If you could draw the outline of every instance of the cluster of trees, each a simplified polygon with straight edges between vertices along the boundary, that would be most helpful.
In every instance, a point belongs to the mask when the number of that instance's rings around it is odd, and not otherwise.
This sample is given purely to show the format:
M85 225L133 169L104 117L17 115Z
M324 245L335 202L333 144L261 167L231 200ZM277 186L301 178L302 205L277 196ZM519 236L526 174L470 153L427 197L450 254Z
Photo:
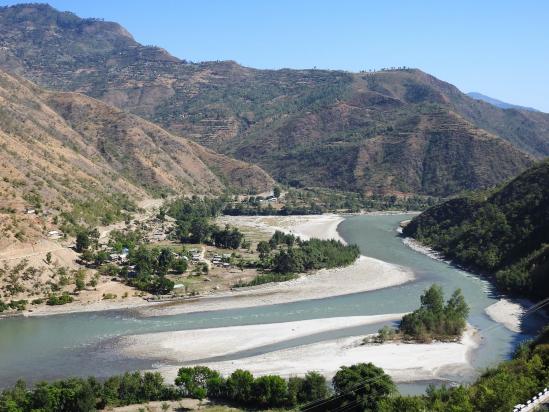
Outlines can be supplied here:
M151 401L174 400L181 398L181 393L175 386L165 384L162 376L158 373L144 372L146 373L135 372L113 377L101 382L94 378L71 378L50 383L45 382L39 383L34 388L28 388L24 381L19 381L12 389L4 390L0 395L0 411L13 412L40 411L49 412L89 412L111 407L128 405Z
M80 253L81 253L92 248L97 248L100 235L98 229L87 229L81 228L76 235L75 250Z
M129 220L132 214L138 210L136 203L126 194L110 194L112 195L101 196L83 201L74 200L71 211L66 211L60 214L59 222L61 230L65 233L70 234L76 234L85 227L95 226L99 224L106 225L113 223L120 220Z
M317 204L303 205L285 205L281 208L277 209L270 204L264 207L262 203L254 202L256 203L241 203L228 205L223 210L223 215L238 216L266 216L277 215L281 216L302 215L316 215L324 213L327 210Z
M476 382L468 386L448 387L444 386L440 388L430 387L423 396L395 396L383 399L379 403L377 410L381 412L394 412L398 411L417 412L429 411L436 412L456 411L463 412L504 412L511 411L516 404L523 403L546 387L549 381L549 329L546 329L535 341L526 343L519 347L512 360L504 362L497 366L484 372Z
M219 215L225 203L224 199L201 199L194 197L190 199L179 199L175 201L168 206L167 213L176 219L176 224L175 237L183 243L208 243L219 247L231 249L237 249L244 243L244 235L236 228L226 227L222 229L216 225L210 223L210 219Z
M431 197L412 196L400 198L394 195L380 195L364 196L360 193L335 191L327 189L290 189L285 195L283 208L275 208L269 203L260 202L260 197L251 197L239 203L235 202L228 203L223 210L222 214L235 216L242 215L311 215L337 211L356 212L363 210L423 210L438 203L438 199Z
M0 313L1 313L9 309L17 311L25 310L27 306L28 302L28 300L12 300L8 303L5 302L0 299Z
M125 249L132 250L138 247L142 243L143 237L143 233L139 230L128 230L122 231L116 230L112 230L109 235L109 240L108 244L115 252L120 253Z
M175 381L176 386L181 389L181 393L187 397L202 399L206 397L220 401L227 402L241 406L251 406L262 408L292 407L298 404L324 398L328 395L328 387L325 377L315 372L309 372L304 378L294 377L287 380L277 375L268 375L255 378L249 371L238 369L225 379L218 372L203 366L181 368Z
M461 335L466 326L466 320L469 313L469 308L459 288L455 291L445 304L444 301L444 295L441 287L437 285L433 285L420 297L421 303L420 308L409 314L405 315L400 323L399 328L400 332L406 336L421 340L427 341L433 338L440 338L444 339Z
M523 173L515 179L501 187L488 192L479 192L451 200L428 210L417 217L404 229L404 235L411 236L441 252L447 257L474 270L491 275L499 289L507 293L542 299L549 297L549 218L547 212L549 208L549 161L544 161Z
M66 267L61 266L56 262L52 262L52 255L49 251L43 261L49 266L49 279L44 283L41 278L46 268L30 266L28 259L23 259L11 267L6 261L0 268L0 279L3 285L0 291L0 313L8 310L17 311L21 311L26 309L29 302L33 305L41 304L45 302L51 305L70 303L73 299L69 292L65 291L60 295L58 293L64 290L65 287L71 284L75 285L74 292L77 292L85 288L86 271L82 269L74 270L70 270ZM13 299L20 294L25 294L26 299ZM11 301L4 301L5 298L11 298ZM35 298L31 300L26 300L31 297Z
M264 241L258 243L257 249L264 267L270 269L274 272L286 274L291 273L298 273L316 269L337 267L349 265L355 261L360 254L358 246L354 245L345 245L339 241L333 239L329 240L312 239L304 241L294 235L276 231L268 242Z
M238 249L242 244L244 240L244 235L235 227L231 227L227 226L223 229L219 229L218 227L214 227L211 236L211 243L218 247L229 249Z
M437 198L426 196L418 196L398 197L394 195L375 194L369 195L353 192L338 191L322 188L304 188L300 189L289 189L285 196L286 203L292 205L309 204L313 203L319 206L325 211L338 211L357 212L361 210L423 210L434 205L438 202Z
M309 372L303 377L292 377L285 379L277 375L270 375L255 377L249 371L238 369L226 378L222 377L219 372L203 366L181 368L175 380L175 385L166 384L159 373L147 372L143 373L135 372L111 377L101 382L94 378L71 378L50 383L46 382L38 383L34 388L28 388L23 381L18 381L15 386L0 393L0 411L19 412L33 411L56 412L89 412L101 409L142 403L152 401L175 400L187 397L198 399L208 398L216 401L246 408L251 406L255 409L278 408L292 408L304 404L310 411L322 411L342 408L352 411L374 410L379 402L395 392L395 387L390 377L379 368L371 364L362 363L348 367L342 367L333 378L331 388L325 377L316 372Z
M138 289L154 294L162 295L170 293L174 287L174 282L165 277L169 272L182 273L187 270L187 260L174 253L172 249L166 247L160 248L154 247L152 248L142 245L134 249L130 250L128 257L129 264L134 266L135 276L131 277L126 277L127 282Z
M110 259L110 252L98 249L98 242L99 234L97 229L89 230L79 230L76 239L76 250L81 252L80 259L87 265L97 267L101 274L120 277L124 281L140 290L155 294L167 294L173 290L175 283L166 277L167 274L172 273L180 274L186 272L188 265L187 260L169 248L148 247L142 243L142 234L139 230L131 231L113 231L110 236L109 245L114 251L119 253L126 249L128 253L128 261L120 266L108 263ZM85 285L83 280L76 277L77 289L83 289ZM52 304L61 304L66 301L62 297L56 300L52 300ZM133 268L131 273L129 267Z
M191 198L180 198L173 201L167 205L166 212L168 214L177 220L190 220L195 217L213 218L218 216L221 212L227 199L219 198L201 198L194 196Z
M70 303L74 301L74 299L68 292L64 292L60 295L50 295L47 300L45 304L52 306L62 305Z
M228 249L237 249L243 245L244 239L244 235L236 228L227 226L222 229L218 226L210 223L207 218L199 217L194 217L189 220L178 219L176 223L176 229L175 234L177 239L183 243L205 243Z
M374 410L379 401L395 392L395 387L390 377L381 369L370 363L363 363L341 368L332 379L332 388L328 384L325 377L316 372L309 372L303 377L291 377L287 380L277 375L269 375L257 377L245 370L237 370L225 379L218 372L203 366L180 368L175 382L183 396L202 399L206 397L244 407L251 406L258 408L293 408L299 405L306 405L307 410L316 411L333 410L339 408L352 411Z

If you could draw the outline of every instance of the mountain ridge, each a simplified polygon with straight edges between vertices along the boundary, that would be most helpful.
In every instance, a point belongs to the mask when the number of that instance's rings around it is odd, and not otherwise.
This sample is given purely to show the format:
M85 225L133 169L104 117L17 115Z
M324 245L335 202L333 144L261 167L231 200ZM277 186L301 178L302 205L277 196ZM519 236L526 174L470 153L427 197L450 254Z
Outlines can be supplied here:
M163 49L141 45L123 33L118 24L89 19L80 19L71 13L63 14L48 6L21 5L0 9L0 66L20 74L49 88L83 93L155 122L171 132L191 139L216 151L262 166L281 182L295 186L351 187L354 191L369 193L414 193L444 196L463 190L488 187L516 174L531 164L531 158L549 156L549 114L521 112L510 113L470 98L451 85L416 69L356 73L325 70L260 70L241 66L231 61L192 63L173 57ZM473 180L468 175L467 155L483 150L490 155L488 160L478 157L477 171ZM392 155L391 146L401 153L403 161ZM407 150L418 145L427 148L427 152ZM401 162L410 165L410 173L401 167ZM454 146L456 153L452 158L448 146ZM486 131L491 137L487 144Z
M505 109L512 109L530 111L535 112L539 112L541 111L532 107L523 106L509 103L490 97L478 92L468 92L467 95L472 98L476 100L480 100L493 105L500 108Z
M271 189L274 183L271 177L260 168L213 152L179 136L175 136L155 125L134 115L87 96L71 92L56 92L43 90L29 81L0 71L0 194L0 224L3 235L10 237L17 233L15 221L24 217L25 208L55 215L84 207L92 214L104 212L105 216L129 203L124 199L135 200L172 193L208 195L224 193L228 190L235 192L261 192ZM42 230L38 224L28 231Z

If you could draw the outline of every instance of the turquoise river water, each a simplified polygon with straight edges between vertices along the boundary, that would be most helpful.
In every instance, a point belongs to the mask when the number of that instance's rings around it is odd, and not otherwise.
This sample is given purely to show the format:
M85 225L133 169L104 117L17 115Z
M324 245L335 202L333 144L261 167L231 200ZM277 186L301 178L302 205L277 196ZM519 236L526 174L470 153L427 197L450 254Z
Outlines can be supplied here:
M481 331L482 343L471 359L478 371L509 357L517 343L531 336L541 320L534 315L525 326L526 332L514 333L490 320L483 311L486 307L496 302L488 283L464 271L415 251L406 246L395 230L399 222L410 217L405 215L386 215L382 216L351 216L339 225L338 231L348 243L356 243L365 255L409 268L416 274L416 280L405 284L380 290L337 297L260 307L154 317L142 317L130 310L84 313L25 318L8 318L0 320L0 387L7 387L21 377L30 382L74 376L93 376L103 377L128 370L153 368L158 360L128 359L116 352L117 338L124 335L168 331L280 322L342 316L383 314L410 311L417 307L421 292L435 282L441 285L448 295L456 288L461 288L471 308L469 322ZM379 329L380 324L309 336L230 355L224 359L233 359L342 336L350 336L373 332ZM427 383L420 382L400 386L404 392L422 391ZM449 376L454 381L468 381L473 376Z

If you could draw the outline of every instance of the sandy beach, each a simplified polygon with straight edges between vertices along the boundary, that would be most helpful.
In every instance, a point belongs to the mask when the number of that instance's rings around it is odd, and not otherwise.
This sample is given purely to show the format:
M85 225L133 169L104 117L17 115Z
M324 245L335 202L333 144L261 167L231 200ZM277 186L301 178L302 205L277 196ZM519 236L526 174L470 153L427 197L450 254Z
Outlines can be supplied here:
M277 323L226 327L144 334L121 337L118 346L124 354L139 358L154 358L174 362L191 362L196 360L210 358L247 350L320 333L384 322L390 324L401 319L404 313L364 316L336 317Z
M218 219L221 224L228 224L241 227L246 226L254 228L269 234L273 233L277 230L287 233L291 233L305 240L312 238L325 239L335 239L345 243L343 239L336 230L338 226L346 217L334 214L324 214L320 215L277 216L224 216Z
M409 343L362 344L363 336L354 336L324 341L270 352L254 356L225 361L217 361L209 362L205 359L198 363L220 371L225 376L240 368L249 370L255 375L277 374L283 376L301 376L312 370L331 378L341 366L365 362L371 362L382 368L397 382L406 382L422 380L443 379L450 377L474 375L475 371L470 363L470 354L478 346L473 328L468 328L460 342L437 342L429 344ZM179 367L164 365L157 369L168 379L173 379ZM275 328L286 328L285 324L276 324ZM200 350L207 351L210 343ZM317 322L326 322L324 318ZM185 344L180 342L181 347Z
M524 307L519 303L513 302L507 299L500 299L499 301L491 305L485 309L485 313L494 321L503 324L508 329L519 334L521 331L521 319L524 312Z
M401 284L411 280L415 277L412 272L400 267L372 258L361 256L354 264L344 268L324 269L309 275L302 275L296 279L286 282L272 283L246 288L240 288L225 292L214 293L210 295L171 304L163 304L147 307L140 307L139 311L144 316L152 316L169 315L225 309L232 309L294 302L303 300L320 299L380 289Z

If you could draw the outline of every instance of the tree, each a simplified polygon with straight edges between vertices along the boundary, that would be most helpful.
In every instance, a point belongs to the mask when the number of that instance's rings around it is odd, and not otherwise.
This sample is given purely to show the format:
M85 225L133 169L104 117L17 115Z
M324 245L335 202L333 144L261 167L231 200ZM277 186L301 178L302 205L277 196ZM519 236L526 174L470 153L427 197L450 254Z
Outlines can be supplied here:
M250 372L245 370L237 369L231 374L227 380L226 384L227 390L227 394L228 398L235 401L239 403L246 404L250 402L252 393L252 388L254 381L254 377Z
M469 308L459 288L452 295L448 301L445 308L446 328L446 333L453 335L460 335L466 326L466 322L469 312Z
M284 379L276 375L266 375L255 379L252 388L252 395L254 403L267 407L274 407L281 406L286 402L288 392L287 383Z
M210 233L210 226L205 218L196 218L191 221L190 228L191 235L190 238L191 242L196 243L202 243L209 237Z
M75 285L76 291L80 291L84 289L85 287L86 272L82 269L76 271L74 275L75 279Z
M424 292L420 299L421 303L421 307L425 309L434 313L441 313L444 307L444 295L442 289L439 285L433 284L428 290Z
M268 241L260 241L257 246L257 250L259 254L261 260L265 260L269 255L271 251L271 247Z
M149 249L142 245L137 248L131 251L129 256L129 260L132 265L135 265L135 269L139 276L148 276L153 275L156 269L157 261L158 249Z
M295 249L289 249L288 251L280 250L273 260L273 271L280 273L298 273L303 272L305 268L304 263L304 254L301 250Z
M100 235L100 234L97 228L92 229L94 230L89 231L89 237L91 244L95 248L99 247L98 246Z
M432 285L421 297L421 307L415 311L404 316L399 326L399 330L405 334L414 338L428 341L434 336L438 336L444 338L448 336L455 336L460 335L465 327L469 309L461 292L458 288L444 306L444 296L441 287L437 285Z
M46 257L46 262L48 265L51 264L52 260L52 254L51 252L47 252Z
M303 397L303 389L304 379L300 377L293 376L288 379L288 393L287 397L289 406L294 406L304 402Z
M164 387L164 380L162 376L159 372L146 372L143 374L142 385L142 397L146 400L150 400L154 401L159 400L162 398Z
M274 197L279 198L281 194L281 191L279 187L277 186L275 186L273 190L273 195Z
M77 233L76 238L76 245L75 247L76 251L80 253L89 248L91 243L90 240L89 235L87 231L82 230Z
M332 381L334 389L337 395L341 395L342 405L356 404L356 408L350 409L358 411L369 410L376 410L377 406L382 399L387 397L396 390L396 388L390 376L386 375L382 369L377 367L371 363L361 363L348 367L344 366L337 372Z
M184 367L179 369L178 374L175 380L175 384L181 389L183 395L186 396L202 400L207 396L208 381L219 378L220 374L216 371L204 366L198 366L194 367Z
M150 293L158 295L167 295L173 290L175 285L173 281L162 276L158 277L155 277L149 284L147 289Z
M174 260L174 256L172 252L169 248L162 248L157 259L158 262L157 267L157 271L159 275L163 276L167 274Z
M310 402L316 400L320 400L326 398L328 394L328 388L326 378L322 375L314 371L310 371L305 375L304 379L300 398L300 402Z
M186 260L182 258L176 260L175 261L172 265L172 267L173 271L177 274L181 274L184 273L187 269L188 268L188 264Z

